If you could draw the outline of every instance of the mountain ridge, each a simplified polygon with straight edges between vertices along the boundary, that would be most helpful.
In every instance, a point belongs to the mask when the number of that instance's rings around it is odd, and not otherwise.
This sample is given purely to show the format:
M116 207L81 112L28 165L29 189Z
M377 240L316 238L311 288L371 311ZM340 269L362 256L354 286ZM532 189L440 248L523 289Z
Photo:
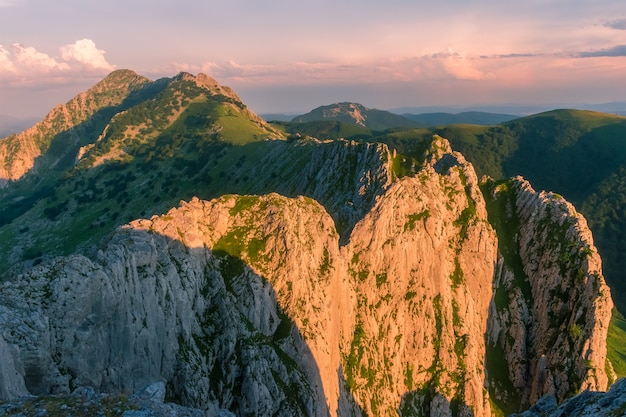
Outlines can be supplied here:
M6 185L0 229L4 268L0 285L0 359L0 394L10 397L26 393L68 393L75 387L91 386L100 391L130 393L150 382L165 381L168 395L182 405L199 408L212 417L227 408L241 415L490 415L502 411L520 411L548 393L560 400L579 389L605 389L612 376L603 346L611 308L610 292L603 280L599 258L585 222L558 195L537 193L521 179L480 183L473 166L440 135L412 141L410 149L390 139L392 135L412 135L411 131L388 133L386 142L285 137L252 114L232 91L209 78L183 73L149 84L154 90L138 90L128 107L99 122L76 159L49 182L50 194L36 197L26 193L29 184L48 169L45 165L30 175ZM553 341L551 354L543 352L542 336ZM511 338L525 345L510 346Z

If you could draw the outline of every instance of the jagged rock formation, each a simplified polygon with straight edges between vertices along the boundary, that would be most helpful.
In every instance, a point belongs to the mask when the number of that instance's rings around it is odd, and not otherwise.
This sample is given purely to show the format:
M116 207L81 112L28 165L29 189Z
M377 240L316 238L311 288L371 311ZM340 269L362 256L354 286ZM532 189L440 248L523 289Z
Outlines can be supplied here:
M626 411L626 379L622 378L612 385L609 391L605 393L603 392L585 391L565 401L557 407L557 402L555 397L551 395L547 395L542 398L528 410L511 417L563 417L567 416L588 417L610 417L623 416Z
M23 397L13 401L0 404L0 416L70 416L74 415L83 416L105 416L142 417L203 417L204 413L200 410L181 406L170 402L165 402L165 384L161 382L155 382L144 387L129 397L122 395L111 395L104 393L96 393L92 387L80 387L76 389L69 395L58 395L42 397ZM217 417L232 417L231 413L226 410L221 410Z
M374 207L354 226L347 244L342 247L332 219L319 204L308 198L289 199L275 194L262 197L225 197L208 203L196 199L160 217L137 221L116 232L92 260L78 254L39 266L3 287L0 318L9 344L18 349L26 387L34 393L68 392L71 386L90 385L106 391L132 391L149 381L161 378L169 382L171 391L185 404L212 410L229 408L257 415L350 415L362 409L371 414L387 414L399 410L474 410L482 416L489 408L483 389L482 352L495 254L495 235L486 222L486 213L473 171L460 155L451 153L444 139L433 142L431 160L417 176L400 179L375 201Z
M490 316L488 338L488 361L491 354L493 363L506 363L508 372L494 370L491 380L493 397L511 404L518 398L521 406L531 404L545 394L552 394L559 402L582 389L605 390L612 372L606 356L606 335L613 305L602 274L601 261L584 218L558 194L534 191L528 182L519 177L498 185L492 185L493 211L498 228L502 256L498 261L494 285L496 290Z

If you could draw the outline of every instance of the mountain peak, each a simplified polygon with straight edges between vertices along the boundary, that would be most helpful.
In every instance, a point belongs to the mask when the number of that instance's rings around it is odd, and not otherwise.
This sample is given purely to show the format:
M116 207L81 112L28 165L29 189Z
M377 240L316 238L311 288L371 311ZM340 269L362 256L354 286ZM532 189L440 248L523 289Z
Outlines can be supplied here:
M222 95L241 103L242 101L234 91L229 87L221 85L217 80L203 73L199 73L196 75L182 71L173 78L173 81L189 82L194 84L198 87L207 90L213 95Z
M355 120L356 124L360 125L365 127L365 122L368 116L369 109L362 105L358 103L346 102L341 102L343 103L338 103L333 106L328 106L329 108L325 113L332 117L336 114L346 113Z
M130 86L136 86L143 85L151 80L145 77L144 77L129 69L120 69L112 72L99 82L87 91L101 91L111 89L126 89Z
M368 108L361 104L352 102L340 102L329 105L321 106L306 114L296 117L292 121L298 123L304 122L325 121L334 121L353 124L375 130L384 130L397 127L417 127L419 124L403 117L386 111Z

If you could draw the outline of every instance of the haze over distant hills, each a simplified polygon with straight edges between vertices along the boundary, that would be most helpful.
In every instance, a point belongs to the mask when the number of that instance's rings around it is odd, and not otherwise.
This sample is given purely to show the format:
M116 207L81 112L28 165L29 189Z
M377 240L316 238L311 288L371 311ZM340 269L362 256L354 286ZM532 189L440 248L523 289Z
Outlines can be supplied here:
M480 112L477 112L463 112L455 114L451 113L442 113L403 114L405 117L416 121L425 126L440 126L454 124L466 124L489 125L494 125L518 118L518 116L507 114Z
M7 136L14 133L18 133L26 129L36 123L39 119L32 118L28 118L22 119L10 116L0 115L0 138Z
M626 114L626 102L612 102L610 103L597 103L593 104L585 103L565 103L543 104L491 104L468 106L407 106L389 109L392 113L401 114L445 113L450 113L455 114L469 112L478 112L508 114L518 116L526 116L556 109L570 108L582 110L588 110L621 115Z
M573 104L533 105L503 104L464 106L430 106L400 107L382 110L411 119L430 126L459 123L480 124L495 124L516 118L562 108L573 108L581 110L589 110L619 115L626 115L626 102L613 102L611 103L589 104L581 103ZM300 114L291 112L282 113L261 113L260 116L267 121L276 121L289 122Z

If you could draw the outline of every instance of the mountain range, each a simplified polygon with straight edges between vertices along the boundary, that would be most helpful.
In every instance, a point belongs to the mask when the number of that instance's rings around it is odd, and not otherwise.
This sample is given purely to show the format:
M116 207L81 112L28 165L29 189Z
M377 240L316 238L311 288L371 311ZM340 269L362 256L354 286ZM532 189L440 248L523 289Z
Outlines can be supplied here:
M597 216L622 166L619 137L623 119L589 112L557 111L489 126L459 125L430 128L414 124L388 126L402 120L351 103L311 112L311 118L270 124L253 114L233 91L204 75L183 74L154 81L121 69L47 115L33 127L0 140L0 329L0 399L10 400L4 408L28 413L24 395L38 395L40 407L53 407L54 398L131 394L147 386L172 404L168 415L274 415L279 416L426 415L481 416L515 413L550 400L556 406L583 390L606 390L624 371L615 342L626 335L612 319L613 298L620 307L619 260L607 255L615 274L603 281L603 246L596 247L591 229L603 219ZM587 220L567 199L588 208ZM581 153L601 162L601 166L578 159ZM562 193L536 191L537 186Z

